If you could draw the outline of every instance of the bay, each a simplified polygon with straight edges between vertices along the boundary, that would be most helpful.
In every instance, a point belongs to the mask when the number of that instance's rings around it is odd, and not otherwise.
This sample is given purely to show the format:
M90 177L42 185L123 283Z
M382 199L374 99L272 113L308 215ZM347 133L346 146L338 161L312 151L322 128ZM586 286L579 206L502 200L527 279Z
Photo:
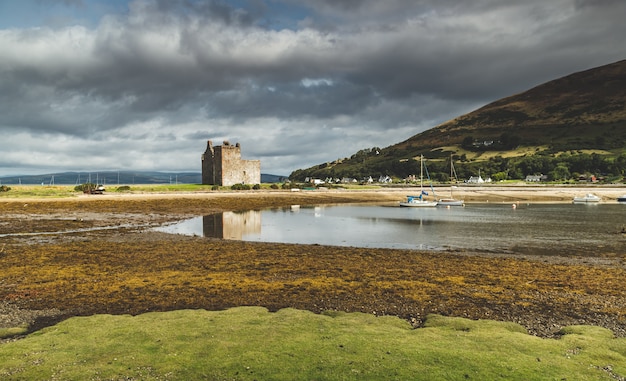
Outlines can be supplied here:
M164 232L250 241L380 248L456 251L474 251L542 255L601 255L609 253L623 253L626 249L625 219L626 205L616 204L577 205L571 204L497 204L486 203L447 208L402 208L395 205L360 205L294 206L286 208L239 212L229 212L189 219L156 229Z

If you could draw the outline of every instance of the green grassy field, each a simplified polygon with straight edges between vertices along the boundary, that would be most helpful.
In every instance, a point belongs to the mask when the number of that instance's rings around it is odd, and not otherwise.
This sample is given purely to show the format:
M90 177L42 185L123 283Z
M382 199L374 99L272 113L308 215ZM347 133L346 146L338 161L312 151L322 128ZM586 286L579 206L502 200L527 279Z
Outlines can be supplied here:
M75 197L83 193L75 190L73 185L19 185L17 186L11 186L9 191L5 192L0 192L0 198L30 198L34 197L39 198L52 198ZM212 185L188 184L151 184L141 185L131 185L129 191L123 190L121 192L137 192L141 193L152 192L184 192L211 191ZM113 194L118 193L118 186L107 186L106 193ZM228 189L226 186L221 189Z
M39 198L45 199L75 197L83 194L75 190L73 185L19 185L17 186L11 186L10 190L6 192L0 192L0 199ZM200 192L215 191L213 185L191 184L140 184L130 186L129 190L122 189L118 190L119 186L107 186L105 194L130 193L149 193ZM377 185L364 186L362 185L343 185L341 188L353 190L367 190L378 189L381 187ZM260 184L260 189L265 190L270 190L272 184ZM218 191L230 191L231 187L219 187Z
M380 317L359 313L336 313L321 315L294 309L286 309L273 313L258 307L241 307L223 311L186 310L130 316L99 315L73 318L31 334L24 339L0 344L0 380L101 380L105 379L178 380L415 380L614 380L626 377L626 338L614 339L610 331L600 328L584 326L567 327L561 339L543 339L529 335L518 324L489 321L477 321L433 315L428 317L425 328L413 329L408 322L395 317Z
M79 192L74 191L74 186L44 186L22 185L10 186L10 191L0 192L0 198L12 199L13 198L36 198L40 197L45 198L61 198L74 196L79 194Z

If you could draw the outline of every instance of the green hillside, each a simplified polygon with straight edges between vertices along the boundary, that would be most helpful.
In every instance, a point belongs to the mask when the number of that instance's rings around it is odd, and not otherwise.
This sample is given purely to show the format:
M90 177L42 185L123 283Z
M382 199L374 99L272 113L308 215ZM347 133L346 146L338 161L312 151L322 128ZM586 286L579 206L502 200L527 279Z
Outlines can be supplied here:
M306 177L329 178L355 178L389 176L399 180L419 173L419 156L423 153L432 179L443 181L449 180L451 157L460 179L475 175L479 169L496 180L524 178L528 175L543 174L557 181L596 177L612 181L621 180L626 169L626 59L615 63L576 73L545 83L522 93L498 100L470 113L458 117L389 147L364 149L348 158L295 171L291 174L291 179L302 180Z

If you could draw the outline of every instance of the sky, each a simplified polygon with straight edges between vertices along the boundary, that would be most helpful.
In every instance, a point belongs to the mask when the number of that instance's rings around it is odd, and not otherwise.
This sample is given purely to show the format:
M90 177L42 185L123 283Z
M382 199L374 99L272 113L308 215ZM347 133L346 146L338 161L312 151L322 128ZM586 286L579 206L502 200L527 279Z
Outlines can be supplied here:
M201 171L201 157L210 139L214 145L241 143L242 159L260 160L262 174L289 175L292 171L350 156L363 148L387 147L491 102L572 73L626 59L626 1L620 0L249 0L0 0L0 176L55 173L69 171Z

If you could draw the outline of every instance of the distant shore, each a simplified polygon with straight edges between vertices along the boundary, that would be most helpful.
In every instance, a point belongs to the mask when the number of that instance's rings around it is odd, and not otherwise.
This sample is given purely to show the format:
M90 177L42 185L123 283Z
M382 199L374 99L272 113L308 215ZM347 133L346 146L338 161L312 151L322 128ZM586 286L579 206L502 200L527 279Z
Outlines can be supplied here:
M419 187L402 187L358 188L354 187L347 189L330 189L302 190L298 192L285 190L217 191L202 190L196 191L165 190L120 192L108 191L98 195L79 194L65 195L61 197L33 196L26 192L22 194L0 194L0 201L61 201L70 199L83 201L104 200L129 200L228 197L238 197L245 198L271 194L285 196L298 194L298 197L323 198L330 195L334 198L357 200L365 202L382 202L401 201L408 195L419 193ZM451 196L469 202L523 202L527 203L542 202L571 202L574 197L592 193L602 198L603 202L611 203L616 201L619 196L626 194L626 185L591 185L587 186L567 185L470 185L464 184L456 186L434 186L434 195L430 187L424 189L429 193L428 198L442 198Z

